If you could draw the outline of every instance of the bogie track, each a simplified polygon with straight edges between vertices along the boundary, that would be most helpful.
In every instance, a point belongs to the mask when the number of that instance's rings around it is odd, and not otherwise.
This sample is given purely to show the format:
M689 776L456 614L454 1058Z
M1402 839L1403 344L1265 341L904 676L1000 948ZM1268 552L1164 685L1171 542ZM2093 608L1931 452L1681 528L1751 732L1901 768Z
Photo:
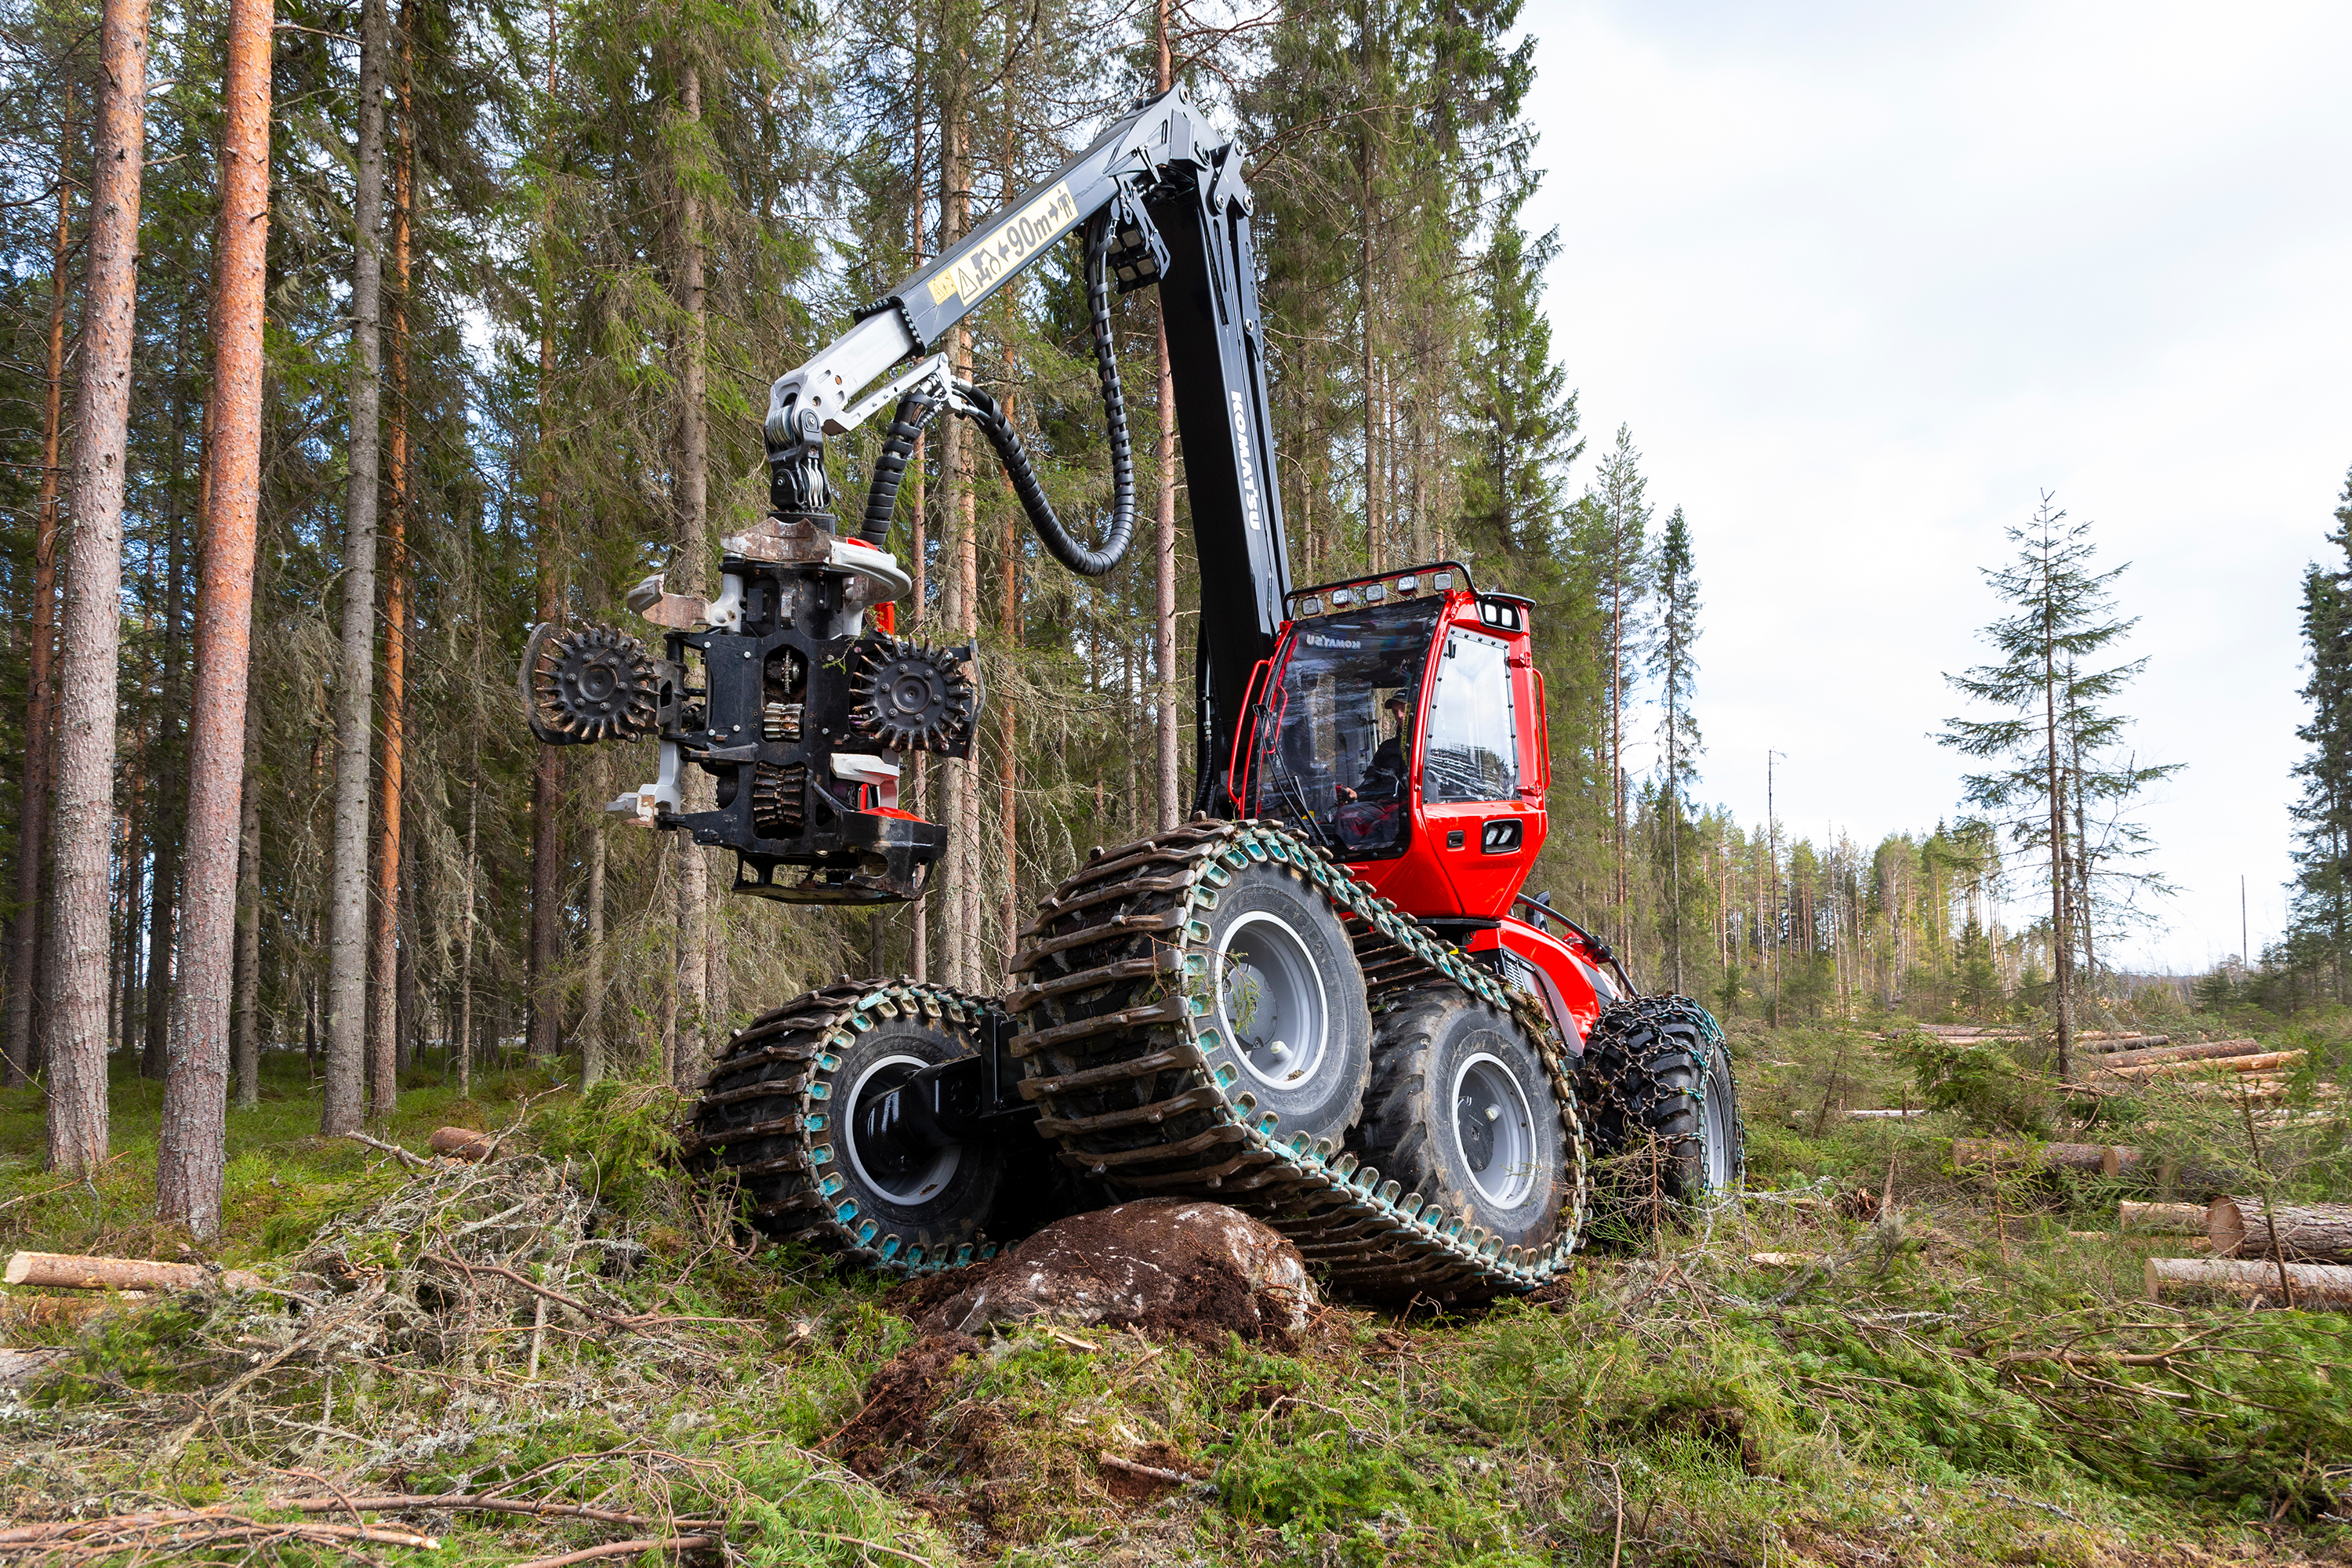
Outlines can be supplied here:
M1064 1162L1125 1194L1196 1196L1243 1207L1286 1236L1342 1289L1360 1295L1459 1300L1535 1287L1562 1268L1580 1233L1587 1200L1585 1153L1568 1051L1547 1015L1295 835L1274 823L1201 821L1096 857L1045 900L1014 966L1029 982L1005 999L1024 1027L1013 1048L1029 1076L1021 1089L1042 1108L1039 1131L1058 1142ZM1536 1082L1529 1114L1549 1120L1536 1142L1559 1162L1556 1209L1515 1239L1431 1192L1411 1191L1346 1143L1368 1076L1360 1022L1433 997L1457 998L1517 1039ZM1282 978L1282 927L1308 957L1318 946L1312 910L1325 911L1352 949L1325 979L1323 1028L1311 1027L1315 988ZM1241 955L1241 907L1253 910L1252 950Z
M747 1218L754 1227L775 1238L806 1242L887 1271L921 1274L991 1258L1006 1237L1003 1220L1020 1205L1021 1181L1006 1179L1030 1152L1007 1141L974 1141L916 1164L870 1165L857 1159L851 1121L857 1094L887 1088L897 1073L979 1050L993 1003L916 981L848 982L810 992L753 1021L735 1036L714 1068L684 1142L689 1167L732 1178L748 1201Z

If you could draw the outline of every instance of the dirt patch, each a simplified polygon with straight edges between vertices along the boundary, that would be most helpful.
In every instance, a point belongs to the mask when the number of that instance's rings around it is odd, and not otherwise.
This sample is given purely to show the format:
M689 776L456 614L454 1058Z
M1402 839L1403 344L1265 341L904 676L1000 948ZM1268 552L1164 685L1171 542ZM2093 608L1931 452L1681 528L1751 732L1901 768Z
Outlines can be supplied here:
M1129 1503L1150 1503L1170 1495L1184 1483L1161 1477L1140 1474L1107 1463L1100 1468L1100 1479L1113 1499ZM1156 1441L1145 1445L1132 1454L1118 1456L1138 1466L1185 1477L1196 1481L1211 1479L1209 1466L1187 1457L1171 1445Z
M1314 1306L1314 1290L1296 1249L1272 1230L1225 1205L1154 1198L1060 1220L990 1262L900 1286L885 1300L929 1334L965 1334L990 1324L1044 1318L1076 1322L1129 1324L1150 1335L1220 1345L1227 1334L1288 1346Z
M827 1445L860 1475L875 1475L894 1461L894 1451L918 1442L941 1403L958 1361L979 1352L979 1342L965 1334L929 1334L878 1369L864 1386L865 1404Z

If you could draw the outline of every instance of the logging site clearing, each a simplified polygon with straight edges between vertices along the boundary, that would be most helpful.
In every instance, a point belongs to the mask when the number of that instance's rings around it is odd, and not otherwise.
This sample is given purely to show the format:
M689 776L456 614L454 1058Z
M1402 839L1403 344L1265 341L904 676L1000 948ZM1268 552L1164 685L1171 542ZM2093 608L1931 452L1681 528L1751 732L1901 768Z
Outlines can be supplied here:
M233 1117L224 1234L203 1258L151 1222L154 1086L117 1078L117 1153L94 1182L43 1174L37 1092L0 1100L0 1245L15 1253L0 1320L0 1560L427 1563L2208 1563L2352 1561L2352 1321L2319 1285L2285 1310L2271 1279L2306 1270L2347 1171L2340 1039L2263 1040L2263 1070L2125 1076L2102 1060L2069 1089L2032 1069L2036 1043L1989 1032L1733 1026L1750 1144L1745 1198L1643 1235L1638 1205L1603 1211L1576 1268L1534 1294L1465 1310L1374 1310L1204 1262L1145 1300L1055 1275L1116 1256L1138 1204L1063 1223L1094 1229L1024 1259L898 1282L750 1237L672 1158L683 1101L656 1086L609 1081L577 1096L534 1066L478 1075L468 1100L420 1068L373 1142L319 1140L301 1057L273 1054L263 1106ZM2208 1190L2233 1195L2237 1280L2160 1282L2151 1259L2219 1265ZM145 1290L89 1288L40 1253L176 1264ZM2157 1051L2199 1044L2176 1025Z

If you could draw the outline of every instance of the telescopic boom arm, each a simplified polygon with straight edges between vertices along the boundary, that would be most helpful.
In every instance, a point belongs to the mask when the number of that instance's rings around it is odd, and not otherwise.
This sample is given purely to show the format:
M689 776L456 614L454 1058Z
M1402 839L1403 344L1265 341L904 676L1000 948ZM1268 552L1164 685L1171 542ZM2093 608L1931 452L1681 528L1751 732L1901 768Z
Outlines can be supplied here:
M910 400L964 407L971 389L951 387L940 345L951 328L1075 230L1087 228L1120 292L1160 285L1202 584L1198 804L1206 809L1225 799L1225 776L1253 668L1273 648L1289 582L1266 384L1251 226L1252 202L1234 146L1213 142L1204 118L1180 88L1150 100L1113 122L1081 153L1000 211L976 222L966 238L900 282L835 342L773 384L765 425L774 511L786 517L830 514L833 502L824 467L824 440L856 428L896 398L904 417ZM1124 455L1124 423L1113 369L1106 377L1117 459ZM990 404L980 418L1022 485L1018 442L989 426Z

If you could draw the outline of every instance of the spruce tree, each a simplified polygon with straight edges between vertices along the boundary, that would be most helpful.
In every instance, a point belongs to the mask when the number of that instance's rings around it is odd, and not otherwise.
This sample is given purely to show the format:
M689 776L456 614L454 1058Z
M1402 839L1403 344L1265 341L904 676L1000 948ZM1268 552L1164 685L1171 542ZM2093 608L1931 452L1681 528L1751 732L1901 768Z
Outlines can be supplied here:
M2305 573L2301 624L2310 674L2300 693L2312 707L2311 719L2295 732L2311 749L2294 772L2303 782L2302 795L2290 810L2298 826L2286 943L2293 966L2313 973L2336 1002L2345 1001L2347 943L2352 943L2352 474L2347 474L2344 494L2334 514L2338 527L2326 538L2341 554L2326 566L2313 563Z

